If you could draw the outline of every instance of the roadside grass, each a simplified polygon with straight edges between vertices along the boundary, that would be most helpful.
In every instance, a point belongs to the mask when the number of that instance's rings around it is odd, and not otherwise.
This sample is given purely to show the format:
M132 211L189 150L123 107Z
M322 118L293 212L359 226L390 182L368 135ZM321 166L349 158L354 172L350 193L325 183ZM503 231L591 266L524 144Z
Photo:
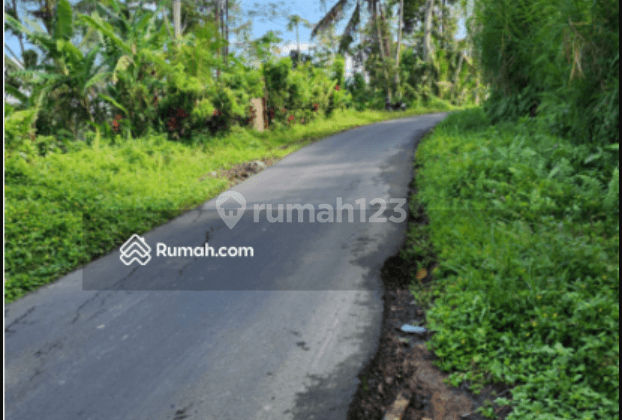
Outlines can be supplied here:
M424 206L430 225L412 227L402 258L413 260L415 255L437 255L436 264L424 259L430 269L438 264L430 282L423 284L414 277L411 290L418 301L429 304L428 327L435 332L428 345L439 357L438 367L451 372L450 381L455 387L465 381L476 393L489 383L504 383L514 386L511 400L499 398L496 403L514 407L509 419L619 419L619 165L618 144L601 148L576 144L538 131L534 121L524 120L514 124L491 126L480 108L450 114L418 148L416 158L418 195L411 200L411 213ZM481 411L486 417L495 418L490 406Z
M194 139L193 144L182 144L168 141L164 134L110 144L96 139L91 145L75 145L71 152L26 159L18 153L6 153L5 158L5 304L10 302L113 250L134 233L142 234L226 190L229 184L228 179L203 176L222 169L228 169L237 164L267 157L280 158L297 150L312 141L355 127L394 118L399 118L449 110L446 104L438 102L426 108L410 109L404 112L350 111L336 112L331 119L321 119L306 125L283 126L263 132L235 129L226 136Z

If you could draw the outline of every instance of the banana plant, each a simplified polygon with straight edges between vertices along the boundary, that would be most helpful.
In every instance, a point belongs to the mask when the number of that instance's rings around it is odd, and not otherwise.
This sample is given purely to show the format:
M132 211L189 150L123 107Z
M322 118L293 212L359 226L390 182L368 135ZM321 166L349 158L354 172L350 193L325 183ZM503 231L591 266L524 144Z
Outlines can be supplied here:
M130 11L127 5L116 0L103 0L96 5L97 11L91 15L83 15L79 18L92 28L99 32L101 41L106 45L105 55L111 68L127 71L130 64L134 64L137 68L141 60L147 59L156 61L162 65L166 64L160 55L151 52L161 50L168 35L165 31L165 26L158 21L157 17L161 10L161 5L155 12L143 9L144 0L140 2L135 10Z
M100 97L109 103L131 121L132 133L137 135L147 128L148 122L154 118L156 113L154 102L158 89L163 87L163 82L156 77L157 72L167 74L172 73L172 68L165 60L163 50L168 37L166 15L163 23L157 19L162 7L161 5L155 12L142 8L145 2L141 1L136 9L130 11L126 5L117 0L104 0L97 4L97 10L89 16L85 15L80 16L81 21L99 33L100 40L104 46L103 52L104 60L111 72L111 84L107 86L107 94L101 93Z
M53 29L51 35L40 29L31 30L10 16L6 17L8 25L16 31L26 34L29 41L38 46L43 52L44 56L40 63L30 68L14 73L30 81L31 94L18 96L28 107L37 107L37 119L41 113L47 113L48 119L65 128L69 128L75 137L78 133L82 119L94 121L98 106L92 103L98 89L109 76L109 72L103 71L104 65L95 64L100 49L96 48L86 54L84 54L70 42L74 29L74 21L71 6L67 0L59 0ZM51 127L42 127L51 134ZM16 95L16 91L9 94Z

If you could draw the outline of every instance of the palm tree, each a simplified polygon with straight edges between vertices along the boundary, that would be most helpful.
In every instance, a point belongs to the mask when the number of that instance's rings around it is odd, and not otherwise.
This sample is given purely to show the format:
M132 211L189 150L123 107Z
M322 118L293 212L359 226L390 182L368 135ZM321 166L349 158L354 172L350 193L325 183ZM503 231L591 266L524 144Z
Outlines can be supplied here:
M386 43L381 30L381 21L384 22L384 18L382 12L381 0L372 0L371 2L373 23L376 27L381 61L380 64L384 73L387 85L387 96L386 101L391 104L392 98L389 75L385 63L389 53L388 48L388 43Z
M361 5L362 1L367 2L368 10L372 16L372 24L376 27L380 56L383 70L386 80L388 89L387 96L391 101L391 93L389 77L386 67L384 64L389 53L387 49L388 41L382 33L380 23L382 15L382 7L381 0L356 0L356 6L342 35L339 49L342 53L346 51L353 40L354 35L358 29L361 21ZM348 4L350 0L339 0L320 21L315 26L311 35L311 39L319 33L331 28L333 24L340 21L343 17L343 11Z
M297 61L300 61L301 52L299 38L299 24L303 24L306 28L312 27L309 21L297 15L292 15L287 19L289 19L287 29L289 31L295 30L296 33L297 49L298 52Z
M315 26L312 31L311 36L312 39L320 33L332 28L332 25L343 19L343 11L349 2L349 0L339 0ZM357 29L360 22L361 4L361 0L356 0L356 7L351 16L342 36L339 48L340 52L344 52L352 41L352 36ZM371 3L375 0L363 0Z

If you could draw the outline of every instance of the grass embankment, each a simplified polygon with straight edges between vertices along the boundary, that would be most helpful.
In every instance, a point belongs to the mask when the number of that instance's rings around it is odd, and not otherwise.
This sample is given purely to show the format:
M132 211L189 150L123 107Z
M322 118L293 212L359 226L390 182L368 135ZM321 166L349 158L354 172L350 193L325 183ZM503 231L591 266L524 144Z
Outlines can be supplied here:
M442 102L430 103L428 108L412 109L405 112L336 112L332 118L261 133L241 129L219 138L195 139L194 146L167 141L165 135L127 141L117 145L97 143L79 148L69 153L27 160L17 154L10 154L6 160L6 184L5 302L9 303L23 295L55 280L60 276L112 250L133 233L143 233L226 190L229 183L225 178L204 177L204 175L248 161L268 157L280 158L297 150L310 142L350 128L384 120L449 110ZM89 220L87 233L83 222L83 215ZM83 241L86 232L89 242Z
M618 419L619 415L619 159L616 145L601 148L575 145L568 141L539 133L535 121L525 121L492 127L479 109L452 114L419 147L417 153L417 185L420 191L410 204L414 207L423 205L429 219L429 226L412 226L403 258L428 257L421 265L435 266L429 257L435 254L439 264L428 284L419 284L414 278L412 290L417 300L430 304L427 327L436 332L428 345L440 357L439 368L453 371L450 379L455 386L466 380L476 392L486 383L499 382L516 385L512 392L513 413L507 419ZM484 409L492 419L492 407Z

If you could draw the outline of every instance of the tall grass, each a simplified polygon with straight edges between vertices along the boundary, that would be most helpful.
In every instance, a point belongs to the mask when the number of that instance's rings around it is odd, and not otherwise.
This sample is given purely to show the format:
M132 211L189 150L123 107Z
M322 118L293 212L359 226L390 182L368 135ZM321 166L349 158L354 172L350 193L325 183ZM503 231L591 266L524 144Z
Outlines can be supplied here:
M579 143L613 143L619 140L619 2L612 0L586 1L564 0L480 0L476 2L476 18L473 29L482 68L491 84L491 96L487 104L488 115L495 122L538 114L544 124L553 134L563 136Z

